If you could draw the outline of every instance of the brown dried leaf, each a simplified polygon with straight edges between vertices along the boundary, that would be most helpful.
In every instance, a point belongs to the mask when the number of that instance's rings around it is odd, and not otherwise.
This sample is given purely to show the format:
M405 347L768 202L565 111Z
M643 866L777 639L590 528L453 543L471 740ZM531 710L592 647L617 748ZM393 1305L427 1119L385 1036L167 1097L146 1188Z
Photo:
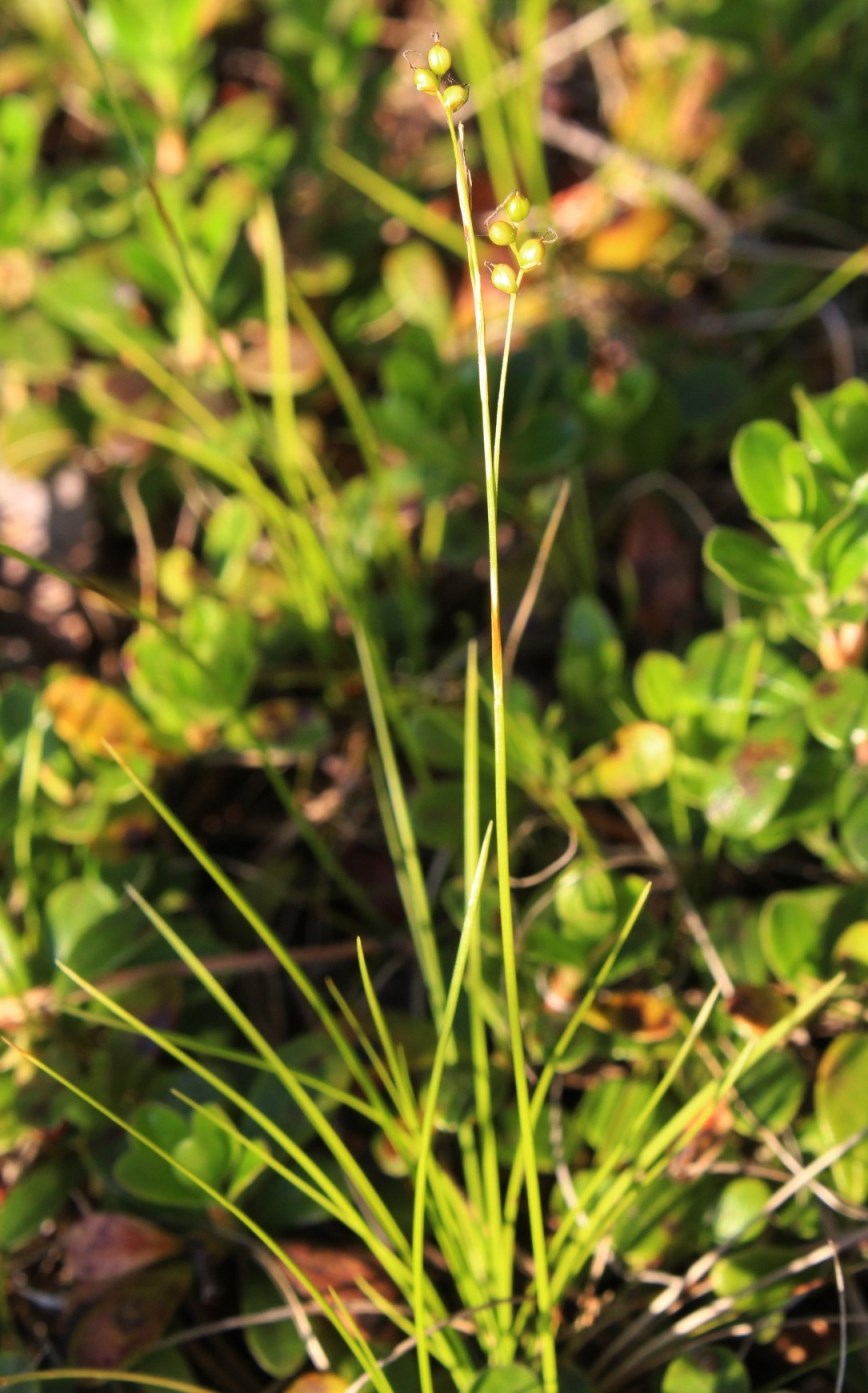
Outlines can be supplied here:
M69 1227L64 1238L65 1255L64 1276L70 1282L96 1282L113 1280L177 1254L181 1245L175 1236L150 1223L126 1214L108 1212L90 1215Z

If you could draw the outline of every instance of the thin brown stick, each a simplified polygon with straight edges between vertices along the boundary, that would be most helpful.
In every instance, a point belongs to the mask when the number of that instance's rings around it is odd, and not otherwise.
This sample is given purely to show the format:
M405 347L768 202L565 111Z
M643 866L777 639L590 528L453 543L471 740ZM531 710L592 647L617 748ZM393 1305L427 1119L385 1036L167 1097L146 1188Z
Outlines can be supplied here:
M568 480L564 480L545 528L529 578L508 634L504 647L504 680L507 684L512 674L517 651L537 600L554 542L570 496L570 484Z
M710 937L706 925L696 909L685 888L674 862L665 847L634 803L627 801L618 802L618 807L636 835L643 848L657 859L659 865L671 873L681 904L682 920L700 951L712 978L725 998L731 997L735 990L734 984Z

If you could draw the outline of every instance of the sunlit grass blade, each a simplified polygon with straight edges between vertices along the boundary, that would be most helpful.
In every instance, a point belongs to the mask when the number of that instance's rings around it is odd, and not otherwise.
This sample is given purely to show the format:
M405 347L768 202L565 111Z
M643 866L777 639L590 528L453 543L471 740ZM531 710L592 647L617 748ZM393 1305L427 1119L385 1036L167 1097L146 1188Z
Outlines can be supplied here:
M262 197L258 206L256 224L261 242L274 426L276 439L275 462L287 498L294 505L303 507L310 497L331 493L331 488L314 453L298 428L292 379L291 342L289 332L286 273L281 239L273 201Z
M59 962L59 969L108 1011L136 1032L200 1078L259 1127L311 1180L304 1180L300 1175L294 1182L301 1192L354 1231L358 1231L358 1217L354 1207L340 1188L292 1138L244 1095L165 1034L129 1012L118 1002L81 977L69 966Z
M403 1077L395 1077L377 1051L358 1017L334 982L329 982L329 989L358 1044L370 1063L373 1073L378 1077L396 1112L401 1118L405 1126L410 1126L415 1112L415 1104L413 1099L406 1096Z
M378 437L361 395L351 375L327 332L289 275L285 282L285 293L290 312L307 335L316 351L349 423L367 469L372 478L382 471L382 454Z
M112 756L166 825L192 854L208 876L245 920L256 935L271 952L314 1013L335 1046L351 1075L361 1087L365 1088L366 1076L323 999L311 981L258 913L192 834L157 794L137 775L120 755L109 747Z
M380 1393L391 1393L390 1385L377 1366L375 1356L369 1345L350 1338L339 1317L318 1289L286 1253L280 1243L237 1205L146 1135L85 1090L55 1070L44 1061L25 1051L19 1051L37 1069L104 1117L135 1141L158 1157L214 1203L234 1218L266 1248L291 1275L370 1375Z
M483 839L478 862L469 895L454 967L440 1025L437 1044L430 1075L419 1143L419 1153L414 1183L413 1224L412 1229L413 1303L421 1393L433 1393L433 1387L428 1346L425 1333L428 1322L428 1313L425 1300L424 1261L424 1229L430 1156L433 1139L434 1121L444 1070L450 1054L450 1043L462 988L491 841L493 828L489 826Z
M435 1024L440 1027L445 1003L445 991L440 960L431 915L431 911L412 823L392 741L382 695L377 665L366 631L359 622L353 625L356 646L372 718L400 855L400 865L405 891L405 906L418 962L427 991Z
M389 1071L398 1104L407 1125L414 1129L418 1104L408 1076L406 1065L402 1065L396 1046L382 1010L370 976L361 941L357 940L357 955L362 983L368 1007Z
M337 146L330 145L325 148L322 157L325 166L391 216L399 219L408 226L462 260L466 254L463 235L451 220L436 212L402 188Z
M151 905L128 884L127 892L164 939L187 965L215 1002L267 1063L314 1130L333 1155L348 1182L358 1193L382 1227L384 1233L399 1250L404 1240L402 1232L394 1217L356 1158L325 1115L298 1081L293 1071L288 1068L279 1054L185 941ZM332 1035L339 1033L333 1025Z

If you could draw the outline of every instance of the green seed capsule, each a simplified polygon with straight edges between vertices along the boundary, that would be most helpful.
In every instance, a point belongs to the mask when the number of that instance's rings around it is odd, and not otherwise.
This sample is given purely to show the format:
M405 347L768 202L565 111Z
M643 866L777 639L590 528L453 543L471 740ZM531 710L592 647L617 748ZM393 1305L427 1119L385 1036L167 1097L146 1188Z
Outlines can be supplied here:
M505 263L498 263L490 267L491 281L493 286L505 294L514 295L517 291L517 278L514 269Z
M498 246L508 246L514 242L516 234L514 226L506 220L499 219L492 222L488 229L488 235L491 242Z
M545 250L543 242L538 238L530 238L522 244L518 251L519 264L523 270L530 270L538 267L542 264Z
M438 76L442 77L448 72L452 65L452 56L450 50L440 43L436 41L428 51L427 60L429 69Z
M418 68L414 70L414 80L417 91L429 94L435 94L439 88L439 82L433 71L427 68Z
M442 100L445 107L450 113L454 114L467 102L469 95L469 89L466 85L458 84L450 84L442 94Z
M520 223L528 216L530 209L530 204L528 199L517 191L507 201L505 210L508 218L515 223Z

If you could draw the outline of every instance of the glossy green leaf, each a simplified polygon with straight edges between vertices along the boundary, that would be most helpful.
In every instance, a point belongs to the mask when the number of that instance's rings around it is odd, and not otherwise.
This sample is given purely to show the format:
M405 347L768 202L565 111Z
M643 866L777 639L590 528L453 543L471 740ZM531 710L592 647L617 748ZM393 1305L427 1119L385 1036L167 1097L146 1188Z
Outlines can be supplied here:
M202 1209L209 1203L207 1197L194 1189L189 1181L182 1179L169 1163L138 1141L128 1137L125 1150L115 1163L114 1175L119 1184L138 1199L159 1206ZM134 1127L171 1154L190 1135L191 1125L177 1110L158 1103L142 1104L129 1119Z
M768 1312L781 1313L791 1297L797 1281L796 1277L788 1277L785 1270L795 1257L793 1249L782 1245L766 1244L744 1249L720 1259L713 1265L710 1279L716 1296L733 1298L737 1310L754 1313ZM758 1282L762 1284L758 1289L753 1289Z
M603 1080L599 1085L586 1092L573 1119L572 1131L597 1153L599 1161L630 1136L635 1121L654 1093L654 1084L649 1080L636 1078L628 1079L613 1078ZM658 1105L646 1123L646 1131L655 1131L672 1112L668 1107ZM642 1141L633 1131L634 1145Z
M450 320L451 308L448 282L440 255L428 244L418 240L412 240L387 252L382 263L383 284L397 313L409 323L421 325L428 329L436 339L446 331Z
M835 965L844 968L850 979L858 983L864 983L868 977L868 919L860 919L849 926L836 941L832 953L832 958Z
M87 976L105 974L129 960L142 938L141 916L128 904L124 905L114 890L102 881L88 877L69 879L50 892L45 903L46 926L50 934L55 958ZM98 804L92 803L87 807L98 810Z
M845 668L837 672L822 673L814 680L805 708L805 717L811 731L818 740L833 749L839 749L860 743L868 737L868 674L857 668Z
M760 1236L768 1222L762 1212L772 1193L770 1184L756 1177L742 1177L728 1183L722 1191L714 1220L714 1231L717 1242L723 1244L751 1242Z
M839 1036L829 1044L817 1069L814 1098L818 1125L825 1144L832 1147L845 1142L868 1126L868 1034L848 1032ZM832 1173L839 1191L852 1203L863 1204L868 1197L868 1139L863 1139L841 1159L832 1164Z
M624 647L617 628L607 610L594 596L584 595L572 599L564 615L557 671L558 688L565 702L574 707L596 710L607 695L616 690L624 662Z
M731 1351L713 1346L690 1351L671 1362L664 1372L661 1393L750 1393L750 1381L743 1363Z
M812 583L800 575L787 557L769 548L765 543L746 533L720 526L707 535L703 550L704 559L709 568L725 582L739 592L761 600L778 601L808 594L812 589Z
M783 425L771 420L757 420L742 428L736 436L732 449L731 464L734 481L748 508L760 521L799 517L804 511L804 496L798 477L782 465L782 453L786 446L793 443L793 436Z
M732 629L701 636L689 646L680 680L672 693L677 712L692 716L710 736L720 740L730 739L744 730L749 715L768 716L785 713L802 704L809 689L809 681L795 664L765 641L754 624L744 623Z
M288 1318L273 1323L246 1325L244 1329L245 1344L259 1367L274 1378L286 1378L297 1372L306 1361L307 1355L304 1341L292 1319ZM242 1282L241 1309L244 1316L253 1316L286 1305L285 1300L260 1266L248 1265L245 1269Z
M707 913L707 925L711 939L730 975L738 985L763 985L768 979L769 973L759 944L758 921L758 905L745 898L726 897L714 901Z
M743 1101L760 1124L779 1134L796 1119L801 1108L807 1086L807 1071L801 1058L790 1048L782 1047L768 1053L749 1069L740 1082L738 1092ZM747 1128L752 1131L752 1121Z
M832 598L839 599L864 576L868 568L868 504L851 502L831 518L817 535L813 545L810 560L812 567L827 576Z
M71 1186L74 1182L73 1168L67 1162L48 1160L37 1164L14 1183L5 1195L0 1210L0 1251L9 1252L36 1236L44 1223L57 1217L59 1212L69 1199Z
M213 1187L221 1188L234 1157L232 1140L227 1133L208 1113L214 1113L225 1118L225 1114L219 1106L211 1104L208 1112L194 1112L190 1118L190 1132L173 1147L173 1154L178 1163ZM178 1177L185 1183L184 1177Z
M143 627L124 646L124 664L133 694L150 715L158 729L171 737L182 738L195 748L209 744L218 725L239 710L247 696L255 670L255 627L251 616L243 611L230 609L214 597L199 594L183 612L179 626L180 647L155 628Z
M711 1244L712 1235L709 1223L709 1213L719 1187L717 1182L707 1177L700 1177L687 1184L677 1181L667 1174L641 1189L634 1203L615 1227L615 1247L632 1271L640 1272L651 1267L676 1265L684 1258L695 1254Z
M219 107L200 124L191 143L189 154L191 161L201 169L213 169L254 155L274 125L276 113L273 101L265 91L254 91L246 93Z
M868 874L868 797L853 801L842 820L839 829L842 848L852 865L862 874Z
M746 740L721 754L709 791L706 812L710 824L720 832L740 840L747 839L764 828L785 801L802 758L803 732L791 722L769 720L755 724Z
M868 384L854 379L842 384L832 392L812 398L800 389L794 393L798 412L800 433L809 450L811 459L842 479L852 481L868 470Z
M779 892L766 900L760 915L760 941L769 966L778 979L787 984L797 983L803 977L819 981L828 975L831 948L840 929L835 913L840 900L840 891L834 887L812 887L800 890Z
M623 898L618 892L617 882L610 874L590 861L577 861L559 874L554 883L554 907L564 935L572 939L595 942L617 928L623 905Z
M539 1393L540 1385L536 1375L533 1371L522 1366L513 1364L487 1369L480 1373L470 1386L470 1393Z
M672 720L678 707L678 694L684 675L684 665L675 655L664 652L653 651L641 655L634 670L633 679L636 697L643 712L651 721L667 724Z

